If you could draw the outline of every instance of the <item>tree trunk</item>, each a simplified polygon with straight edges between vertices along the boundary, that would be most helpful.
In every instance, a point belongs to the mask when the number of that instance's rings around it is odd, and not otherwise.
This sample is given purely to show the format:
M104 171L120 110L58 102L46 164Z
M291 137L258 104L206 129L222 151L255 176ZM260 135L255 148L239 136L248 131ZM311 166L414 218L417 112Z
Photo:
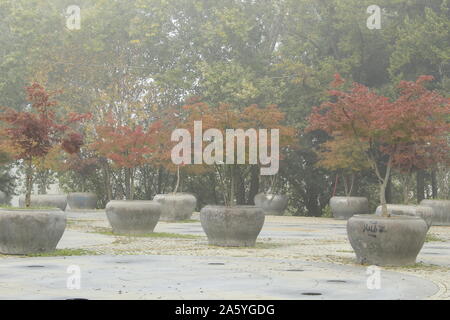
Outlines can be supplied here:
M391 203L393 202L392 198L392 180L390 176L389 178L386 187L385 193L386 203Z
M111 178L110 169L108 164L107 161L104 161L103 164L104 178L104 182L107 198L108 201L111 201L113 198L112 193Z
M245 182L244 184L245 177L243 177L242 173L239 166L236 166L235 169L235 175L234 173L236 187L235 192L236 205L245 205L246 201L245 196Z
M387 208L386 195L386 187L387 183L380 183L380 195L379 193L380 199L380 203L382 207L382 215L385 216L389 216Z
M177 168L177 176L176 185L174 189L173 193L177 193L178 191L179 186L180 182L180 169L178 165Z
M409 200L409 181L410 175L408 174L404 174L402 178L403 190L403 202L404 204L408 204Z
M432 197L433 199L437 199L438 197L438 193L437 178L437 174L436 169L434 169L431 171L431 175L432 191Z
M30 159L25 162L27 162L26 173L26 188L25 205L28 209L31 205L31 196L33 185L33 173L32 162L32 158L30 158Z
M422 170L418 170L416 175L417 185L417 200L419 204L422 200L424 200L425 186L425 176L423 171Z
M250 187L247 204L250 205L255 205L254 201L254 197L258 194L259 190L260 181L260 177L259 170L260 170L259 166L254 165L251 169L251 178Z
M161 194L162 193L162 189L163 167L159 167L158 170L157 184L157 188L156 192L157 194Z

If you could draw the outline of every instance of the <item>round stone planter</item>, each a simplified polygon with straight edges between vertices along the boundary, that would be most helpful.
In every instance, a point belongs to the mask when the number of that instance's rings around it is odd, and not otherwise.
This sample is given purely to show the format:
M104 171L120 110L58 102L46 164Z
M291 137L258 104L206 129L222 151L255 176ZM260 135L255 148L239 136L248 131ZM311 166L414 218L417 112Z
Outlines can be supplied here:
M341 220L347 220L351 217L356 214L369 214L369 208L368 199L364 197L332 197L330 200L330 207L334 218Z
M97 195L93 193L69 193L67 197L67 210L87 210L92 209L90 210L96 209L97 205Z
M32 195L31 198L31 206L36 207L53 207L61 209L63 212L66 208L67 204L67 195L55 195L48 194L44 195ZM25 207L25 196L23 195L19 197L19 206L23 208Z
M175 221L186 220L190 219L196 207L197 201L196 197L194 195L186 193L172 193L170 194L160 194L155 196L153 200L157 202L161 205L161 221Z
M424 206L410 205L387 204L388 214L399 216L416 216L422 218L427 224L429 229L433 223L433 218L434 212L432 208ZM376 210L376 215L382 215L382 208L380 205Z
M5 193L1 191L0 192L0 205L8 204L7 203L7 197Z
M254 206L205 206L200 213L201 224L203 229L207 236L210 245L229 247L241 247L254 246L257 238L263 226L265 218L265 214L262 208Z
M161 212L161 206L157 203L153 201L137 201L132 200L128 201L119 201L115 200L109 202L106 206L106 212L107 218L113 230L114 235L115 234L135 235L152 233L160 218Z
M450 226L450 200L423 200L420 204L421 206L425 206L433 208L433 215L432 222L433 220L433 225L438 226Z
M357 261L362 264L376 265L381 266L398 266L411 265L415 264L417 256L423 246L428 229L426 222L422 219L418 217L406 216L397 216L385 217L374 215L355 215L347 221L347 232L350 243L356 254Z
M283 195L279 195L260 193L255 196L254 200L256 207L261 207L264 211L266 215L271 215L282 216L284 213L288 205L288 200L287 196Z
M38 210L30 210L24 209L12 210L0 209L0 253L7 254L22 255L27 254L49 252L54 251L63 234L66 227L66 217L65 213L58 209Z

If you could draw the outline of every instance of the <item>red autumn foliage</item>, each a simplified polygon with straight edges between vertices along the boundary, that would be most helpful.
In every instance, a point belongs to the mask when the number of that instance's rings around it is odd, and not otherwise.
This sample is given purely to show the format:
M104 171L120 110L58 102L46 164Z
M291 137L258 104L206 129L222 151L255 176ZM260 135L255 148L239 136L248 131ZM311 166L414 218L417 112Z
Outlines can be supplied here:
M17 111L11 108L2 108L0 115L0 121L6 125L2 132L5 138L15 152L14 156L18 159L28 160L46 156L53 146L60 144L63 149L70 154L77 153L83 142L83 137L72 128L71 125L90 118L91 114L78 114L72 113L66 118L58 117L55 109L57 102L51 98L56 93L50 93L46 91L44 87L37 83L33 83L32 85L26 88L27 94L27 99L31 105L31 111Z
M375 170L383 188L388 180L391 166L403 172L411 172L412 170L428 168L438 163L448 163L450 158L450 149L448 143L448 136L450 132L449 116L450 112L450 99L443 97L439 93L427 89L423 84L434 79L430 76L421 76L415 82L403 81L398 85L399 97L393 101L386 97L380 95L360 84L354 83L350 91L343 91L336 88L329 92L335 102L325 102L319 107L315 107L309 119L310 124L306 131L323 130L333 137L339 134L354 141L355 145L361 147ZM386 164L388 169L384 178L378 167L380 160L384 157L389 158ZM336 80L331 84L335 87L344 84L340 76L336 76Z
M26 179L26 196L25 203L28 208L31 204L30 198L33 181L33 158L44 158L51 151L53 147L60 145L63 150L70 154L74 154L78 152L83 142L83 138L72 126L79 122L91 118L91 114L81 114L71 113L65 118L58 116L55 109L58 104L53 98L56 92L51 93L46 91L44 87L37 83L33 83L32 85L26 88L27 98L31 106L31 111L17 111L11 108L1 108L0 121L5 125L2 129L2 143L13 155L17 159L25 160L27 164Z
M161 125L158 121L153 123L150 127L144 129L143 126L138 125L134 127L122 125L114 118L112 114L108 114L105 125L100 125L96 126L96 131L98 135L98 140L91 144L91 148L100 155L108 159L112 160L115 165L120 168L127 168L131 169L150 162L155 151L154 144L156 140L157 134L161 129Z

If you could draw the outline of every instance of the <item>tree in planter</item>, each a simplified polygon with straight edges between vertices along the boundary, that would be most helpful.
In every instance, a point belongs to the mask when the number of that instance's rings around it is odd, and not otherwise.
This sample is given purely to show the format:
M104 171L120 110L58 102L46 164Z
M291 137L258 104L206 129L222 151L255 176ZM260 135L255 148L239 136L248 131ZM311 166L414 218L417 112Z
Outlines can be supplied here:
M330 95L336 98L333 102L325 102L319 107L314 108L309 120L310 124L307 130L323 130L333 137L339 134L348 139L364 153L379 180L380 194L383 216L388 216L385 192L392 168L400 168L404 163L406 156L419 155L404 151L413 146L423 154L427 152L436 152L436 159L441 160L448 152L447 136L450 129L450 125L446 118L450 112L449 99L443 97L436 92L427 90L424 86L425 82L433 80L431 76L421 76L414 82L401 81L398 87L400 92L399 98L392 102L386 97L379 95L360 84L354 83L350 91L337 90L345 82L338 76L332 85L336 88L330 91ZM384 163L386 167L384 174L380 168L380 163ZM435 156L431 155L426 159L430 160Z
M124 169L125 173L125 196L127 200L134 200L134 185L135 171L137 167L151 161L153 152L153 142L158 132L161 128L159 122L155 122L146 129L139 125L131 126L121 124L118 120L114 118L112 114L108 114L104 125L96 125L96 131L98 135L98 139L92 143L90 147L100 156L104 157L112 161L116 167Z
M194 135L193 128L194 121L202 121L202 128L204 132L215 129L219 131L223 138L223 149L219 146L215 147L215 141L211 139L210 143L207 147L212 153L213 163L206 166L215 171L223 194L223 201L226 206L233 206L237 197L242 189L246 189L245 186L238 185L238 175L244 175L251 170L251 165L249 159L249 155L252 141L247 138L245 139L251 143L246 144L244 163L238 163L237 153L232 150L227 150L225 145L226 133L226 129L241 129L245 131L255 129L279 129L279 144L280 148L285 148L294 145L294 140L295 132L294 128L284 125L284 114L276 105L270 105L264 108L252 105L242 110L235 108L228 104L221 104L217 107L213 107L205 103L193 100L191 104L188 104L183 107L187 114L184 121L184 127L189 130L192 136ZM226 163L225 156L229 151L233 151L234 155L234 164ZM270 150L272 141L268 138L267 148ZM259 146L259 139L256 134L255 145ZM260 166L262 165L257 158L257 163L252 165ZM235 149L235 142L230 146ZM280 153L280 159L282 159L282 153ZM257 147L255 151L259 151Z
M267 165L255 155L259 148L269 148L274 156L272 148L273 133L268 133L271 137L266 146L261 145L256 129L279 129L279 146L286 146L292 140L294 135L291 129L282 125L284 114L274 105L263 108L253 105L241 110L228 104L221 104L216 107L212 107L205 103L195 102L183 107L187 112L185 125L195 140L200 132L195 132L195 121L201 121L202 127L201 131L202 135L201 139L208 142L204 149L202 156L205 163L216 171L216 176L223 194L224 206L207 206L201 209L200 216L202 226L208 238L209 244L221 246L254 246L265 220L265 214L262 208L254 206L247 206L235 205L235 198L239 197L244 186L239 184L238 176L243 174L251 165ZM240 129L244 135L248 135L243 144L237 143L235 137L229 139L230 130L236 130ZM183 154L187 163L191 163L192 157L196 159L199 155L190 148L187 154ZM243 149L235 153L236 146ZM238 153L243 157L238 157Z
M368 199L364 197L352 197L353 187L354 189L355 176L360 172L369 169L370 165L367 160L365 154L367 147L363 145L359 147L354 144L352 139L346 138L337 133L334 138L323 143L317 152L319 160L317 166L337 173L333 194L329 202L330 207L334 218L346 220L355 214L369 211L369 205ZM340 197L335 195L340 175L342 179L344 187L345 197Z
M366 158L365 153L368 147L363 145L359 147L353 143L352 139L346 138L341 135L337 134L334 138L322 144L321 148L317 152L319 160L317 166L331 171L335 171L342 179L344 187L345 196L349 198L352 194L354 185L355 177L358 173L371 168L370 165Z
M69 113L66 117L60 117L54 109L58 104L53 98L56 92L47 92L44 87L37 83L33 83L32 85L26 88L27 98L31 106L31 110L20 112L10 108L3 108L3 112L0 115L0 120L7 125L1 130L13 150L14 157L19 160L23 160L26 165L26 190L25 203L26 207L30 207L31 203L31 195L33 183L33 160L45 157L55 145L60 145L63 150L70 154L74 154L78 152L83 142L83 137L74 128L75 124L90 118L90 114Z

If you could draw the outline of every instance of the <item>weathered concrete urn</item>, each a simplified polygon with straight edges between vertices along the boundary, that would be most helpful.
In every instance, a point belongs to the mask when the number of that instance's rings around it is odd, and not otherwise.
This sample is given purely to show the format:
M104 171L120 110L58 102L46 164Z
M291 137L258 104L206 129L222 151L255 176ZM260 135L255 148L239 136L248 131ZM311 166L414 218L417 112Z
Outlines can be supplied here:
M288 198L284 195L272 194L258 193L254 198L255 205L262 208L266 215L275 215L279 216L283 215L288 205Z
M369 214L369 208L368 199L364 197L332 197L330 200L330 205L333 216L336 219L343 220L347 220L351 217L356 214Z
M432 216L433 225L438 226L450 226L450 200L423 200L420 204L421 206L425 206L433 208L433 218Z
M355 215L348 220L347 225L347 232L350 243L356 254L357 261L362 264L366 264L382 266L399 266L415 264L417 256L423 246L428 229L426 222L421 217L403 216L396 216L386 217L374 215Z
M387 204L388 213L393 215L416 216L422 218L427 224L428 228L432 227L433 221L433 217L434 213L432 208L424 206L410 205ZM382 208L380 205L376 210L376 215L382 215Z
M93 193L69 193L67 197L67 210L81 210L96 209L97 205L97 195Z
M106 206L106 212L107 218L113 230L113 233L118 234L135 235L152 233L160 218L161 212L161 205L153 201L143 201L131 200L127 201L117 200L112 200Z
M66 208L67 204L67 195L55 194L48 194L44 195L32 195L31 198L31 206L36 207L53 207L61 209L63 212ZM19 206L23 208L25 207L25 196L23 195L19 197Z
M190 219L195 209L197 204L197 200L195 196L191 194L185 193L172 193L168 194L159 194L155 196L153 200L157 202L161 205L161 221L173 221L186 220Z
M66 217L65 213L58 209L37 210L17 209L14 210L0 209L0 253L19 255L54 251L63 234L66 227Z
M6 204L7 201L7 197L5 193L1 191L0 192L0 205Z
M205 206L200 213L201 224L203 229L207 236L210 245L229 247L245 247L254 246L257 238L264 224L265 214L262 208L254 206Z

